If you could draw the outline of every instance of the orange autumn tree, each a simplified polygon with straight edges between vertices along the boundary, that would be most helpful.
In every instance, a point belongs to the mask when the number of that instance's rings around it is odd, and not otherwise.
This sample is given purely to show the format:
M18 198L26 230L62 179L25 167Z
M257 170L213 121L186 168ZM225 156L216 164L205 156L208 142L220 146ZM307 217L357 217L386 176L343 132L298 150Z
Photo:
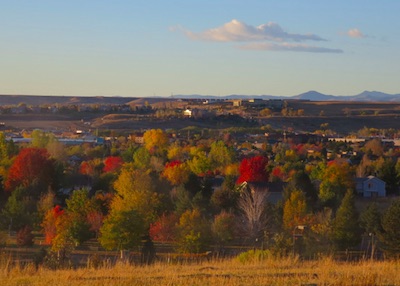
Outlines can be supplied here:
M57 227L56 229L57 221L60 216L64 214L64 212L59 205L56 205L55 207L46 212L44 219L41 225L42 226L45 237L45 244L51 244L54 238L56 237L57 233Z
M99 176L104 167L103 161L101 159L97 158L91 160L85 161L82 162L79 168L79 173L83 175L86 175L90 177L94 177Z

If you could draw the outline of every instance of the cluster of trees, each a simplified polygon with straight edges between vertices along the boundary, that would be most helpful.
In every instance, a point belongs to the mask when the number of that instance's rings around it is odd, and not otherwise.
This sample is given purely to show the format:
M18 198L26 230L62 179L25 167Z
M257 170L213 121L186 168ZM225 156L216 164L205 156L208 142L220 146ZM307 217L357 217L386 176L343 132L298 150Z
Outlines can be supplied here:
M243 157L237 145L229 136L222 136L222 140L207 139L172 141L167 133L159 129L152 129L144 132L144 145L138 145L126 139L115 140L111 146L64 146L50 134L39 131L32 133L32 144L17 147L0 133L1 216L0 227L4 230L17 231L20 244L32 244L31 230L40 230L54 251L72 248L94 237L106 249L132 249L139 246L143 238L148 237L155 241L172 243L179 252L202 252L213 246L236 244L268 247L277 254L288 254L294 249L294 234L301 230L303 250L310 254L349 249L359 246L363 233L370 234L388 254L400 254L398 241L400 229L400 201L396 199L385 209L373 203L363 210L355 207L354 179L357 173L365 175L374 174L386 180L389 193L397 195L400 175L399 150L385 148L378 139L360 147L359 154L348 160L327 160L327 149L338 154L353 148L345 143L292 144L286 143L266 144L254 155ZM281 202L271 202L269 195L278 184L285 186Z

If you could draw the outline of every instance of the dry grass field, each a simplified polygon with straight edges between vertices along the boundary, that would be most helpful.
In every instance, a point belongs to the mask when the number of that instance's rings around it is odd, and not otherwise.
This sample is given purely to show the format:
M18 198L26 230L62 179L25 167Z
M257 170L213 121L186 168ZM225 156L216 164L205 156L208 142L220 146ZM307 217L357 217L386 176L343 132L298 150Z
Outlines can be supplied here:
M400 262L396 261L378 262L369 261L355 262L337 262L328 258L315 261L302 261L292 258L284 258L282 259L270 259L244 264L236 260L207 262L192 264L157 264L149 266L138 266L120 263L110 267L105 267L96 269L88 267L72 270L58 270L36 269L32 264L24 267L13 266L4 260L0 267L0 285L50 285L54 286L63 285L171 285L222 285L226 286L247 285L400 285Z

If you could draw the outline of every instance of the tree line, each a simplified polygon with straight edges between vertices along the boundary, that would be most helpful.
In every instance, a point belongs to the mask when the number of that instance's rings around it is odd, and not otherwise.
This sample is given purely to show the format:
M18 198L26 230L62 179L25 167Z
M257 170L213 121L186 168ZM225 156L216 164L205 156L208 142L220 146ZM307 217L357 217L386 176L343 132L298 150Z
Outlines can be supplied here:
M384 146L378 138L356 147L342 142L323 142L299 144L284 142L272 144L264 143L261 149L257 149L245 142L240 143L223 133L220 138L174 139L162 129L151 129L144 133L144 145L139 145L125 138L115 139L111 145L93 145L65 146L50 133L34 131L31 144L16 145L0 133L1 212L0 225L3 232L16 231L19 245L32 245L34 236L31 231L40 231L53 252L71 250L90 239L96 239L103 248L109 250L133 250L141 246L143 240L170 243L180 253L198 253L210 250L223 251L227 246L238 245L265 248L277 255L287 255L295 252L310 256L332 253L339 250L359 250L363 237L372 245L375 252L380 251L389 256L399 255L400 203L398 196L400 165L398 148ZM354 180L357 176L376 175L386 182L390 199L366 202L356 196ZM326 159L328 151L338 154L352 150L355 155L349 158ZM271 201L271 195L279 184L282 188L280 201ZM250 155L243 155L243 149L251 149ZM356 205L359 201L364 202L362 207Z

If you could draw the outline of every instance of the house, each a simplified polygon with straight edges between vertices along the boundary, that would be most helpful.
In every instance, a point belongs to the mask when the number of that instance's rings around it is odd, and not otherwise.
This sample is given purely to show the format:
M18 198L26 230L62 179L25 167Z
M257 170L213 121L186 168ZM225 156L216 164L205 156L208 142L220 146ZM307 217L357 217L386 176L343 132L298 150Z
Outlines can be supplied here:
M192 116L192 110L188 108L189 109L184 110L183 112L183 116L189 118L193 117Z
M134 133L136 134L131 134L130 136L130 140L134 141L137 144L144 144L144 133Z
M372 176L367 176L369 177L357 178L356 179L356 190L357 194L361 195L364 197L385 197L386 195L386 183L380 179L376 177Z
M242 189L248 189L249 191L256 192L266 192L267 194L267 202L271 203L272 204L276 204L283 200L283 194L285 186L285 183L281 182L249 182L245 181L238 187Z
M242 100L240 99L236 100L233 100L232 102L234 107L238 107L242 106Z

